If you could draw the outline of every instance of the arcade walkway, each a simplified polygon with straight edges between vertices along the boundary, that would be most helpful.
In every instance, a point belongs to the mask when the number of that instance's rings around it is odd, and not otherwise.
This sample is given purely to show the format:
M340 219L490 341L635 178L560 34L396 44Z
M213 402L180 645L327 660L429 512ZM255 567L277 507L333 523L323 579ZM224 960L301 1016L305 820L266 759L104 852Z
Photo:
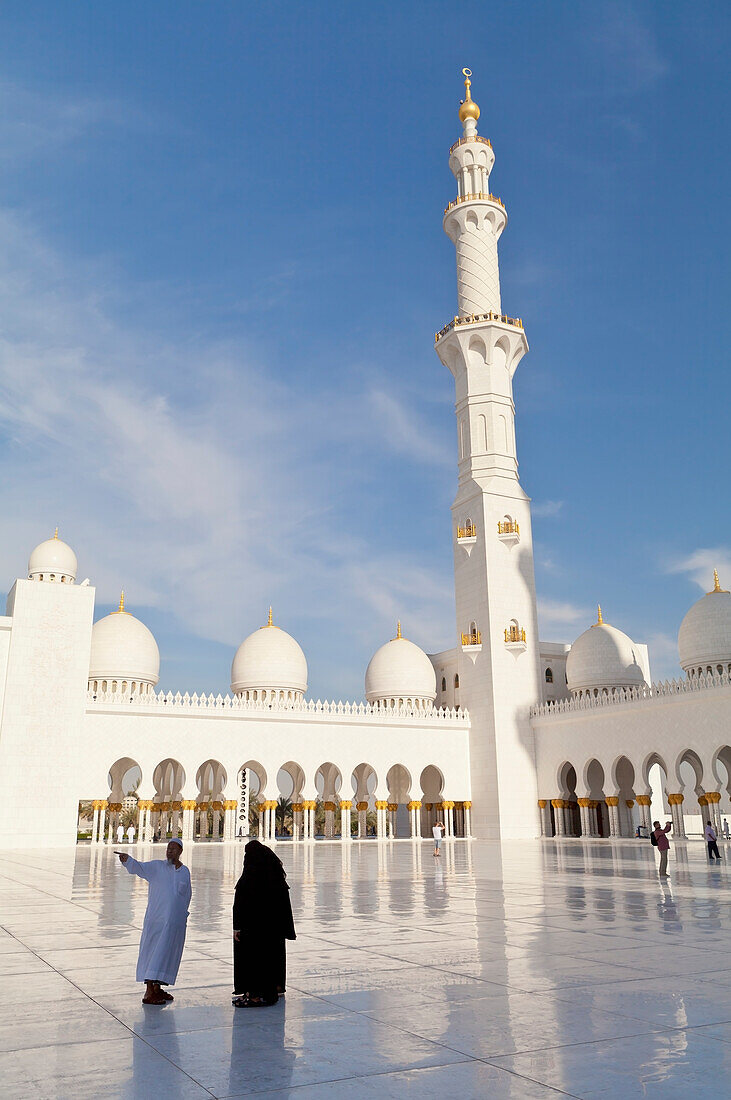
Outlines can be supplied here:
M302 1098L443 1097L542 1100L561 1095L585 1098L724 1096L731 1078L731 875L727 863L710 870L700 842L672 846L669 884L659 885L648 841L545 841L452 843L437 862L427 842L279 845L289 873L299 937L291 947L287 999L267 1011L235 1010L230 1005L230 902L242 855L238 845L198 845L183 857L192 861L193 901L187 946L173 1006L143 1009L133 978L146 886L127 875L106 847L0 854L0 1092L17 1100L28 1098L192 1098L270 1095Z

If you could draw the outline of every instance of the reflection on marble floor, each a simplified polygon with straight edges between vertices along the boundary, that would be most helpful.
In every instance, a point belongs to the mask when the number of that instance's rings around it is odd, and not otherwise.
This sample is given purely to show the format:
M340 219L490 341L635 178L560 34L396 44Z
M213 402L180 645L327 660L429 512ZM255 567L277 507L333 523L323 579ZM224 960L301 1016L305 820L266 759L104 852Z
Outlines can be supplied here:
M252 1095L422 1097L463 1096L538 1100L552 1096L673 1098L695 1094L727 1096L731 1059L731 902L726 864L709 868L700 842L673 846L669 883L661 884L655 873L653 848L646 842L565 841L449 844L438 862L425 843L279 845L292 887L298 941L290 945L287 997L271 1010L237 1011L230 1006L230 905L243 854L240 846L198 846L184 853L193 877L193 904L175 1003L163 1009L143 1008L133 974L146 899L145 884L127 876L107 848L0 853L0 972L3 994L0 1015L1 1094L16 1098L140 1098L235 1097ZM160 858L164 850L135 847L139 858Z

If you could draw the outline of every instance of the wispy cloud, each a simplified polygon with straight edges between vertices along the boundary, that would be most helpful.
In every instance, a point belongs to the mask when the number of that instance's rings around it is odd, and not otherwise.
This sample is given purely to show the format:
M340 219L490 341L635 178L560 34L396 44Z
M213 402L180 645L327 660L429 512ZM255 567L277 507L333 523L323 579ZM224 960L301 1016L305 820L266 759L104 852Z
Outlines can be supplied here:
M446 467L455 462L454 454L441 441L434 439L433 434L428 426L414 409L410 408L393 393L374 388L367 397L375 414L375 421L380 427L382 436L391 450L408 456L422 462Z
M724 586L731 588L731 548L720 546L715 548L700 548L684 558L673 561L666 566L666 572L673 574L685 573L704 591L709 591L713 585L713 569L717 569Z
M541 632L544 633L546 629L572 628L576 629L588 625L592 622L592 610L570 602L538 598L538 614Z
M564 506L565 501L559 500L548 500L541 502L534 502L531 506L531 512L533 517L544 518L554 517L560 514Z
M590 36L606 66L608 75L617 91L625 95L634 94L656 83L669 72L669 65L662 52L655 32L636 5L616 2L603 4L598 11L598 21L592 28ZM652 15L654 8L648 7L645 14Z

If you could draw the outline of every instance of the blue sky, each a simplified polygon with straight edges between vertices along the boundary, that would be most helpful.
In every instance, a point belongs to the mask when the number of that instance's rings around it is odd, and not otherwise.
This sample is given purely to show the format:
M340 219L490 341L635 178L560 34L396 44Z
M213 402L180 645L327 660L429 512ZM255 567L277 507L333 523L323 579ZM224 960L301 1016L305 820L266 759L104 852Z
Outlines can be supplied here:
M728 4L512 3L216 4L179 2L123 5L7 3L0 14L0 502L4 516L0 584L24 574L28 551L58 524L98 591L98 614L111 610L124 585L128 607L154 629L162 654L161 687L224 692L235 645L266 619L267 606L306 649L312 696L360 698L367 659L402 618L406 635L433 652L454 644L450 505L457 484L452 380L433 352L433 335L456 310L454 249L441 230L441 210L455 194L447 152L457 135L462 65L473 68L473 91L498 159L490 181L510 213L500 252L504 309L523 318L532 349L515 376L520 477L532 498L541 634L570 642L592 621L598 600L608 620L650 646L655 675L676 673L676 631L686 608L710 586L713 565L731 588L728 401L728 66L731 20Z

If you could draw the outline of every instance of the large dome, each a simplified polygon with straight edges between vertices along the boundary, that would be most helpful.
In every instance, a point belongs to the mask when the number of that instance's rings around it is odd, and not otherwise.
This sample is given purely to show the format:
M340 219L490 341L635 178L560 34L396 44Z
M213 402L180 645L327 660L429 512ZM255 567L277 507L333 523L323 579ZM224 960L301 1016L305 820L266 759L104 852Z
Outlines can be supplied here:
M263 700L276 699L283 702L289 702L301 699L307 689L307 663L303 651L294 638L273 624L271 607L268 624L249 635L239 647L234 657L231 672L231 689L233 693L248 699Z
M371 659L365 674L365 691L368 702L392 707L409 706L428 707L432 705L436 696L436 677L433 665L424 651L412 642L402 637L399 623L396 637L379 648Z
M124 610L124 594L122 594L119 610L99 620L93 625L92 632L89 679L92 689L98 691L122 691L124 683L130 693L145 692L158 683L160 660L158 646L152 633L142 622Z
M644 673L637 660L635 642L619 629L603 622L600 607L598 613L598 622L588 629L574 642L567 657L566 672L569 690L574 694L592 693L605 689L611 691L624 688L635 688L645 684Z
M58 538L58 528L54 537L39 544L31 553L28 565L28 576L30 580L49 581L64 583L73 583L77 575L77 559L72 549L64 542Z
M686 614L679 629L678 644L680 665L687 672L706 672L710 668L713 672L727 671L731 668L731 593L721 588L717 573L714 569L714 589L695 603Z

